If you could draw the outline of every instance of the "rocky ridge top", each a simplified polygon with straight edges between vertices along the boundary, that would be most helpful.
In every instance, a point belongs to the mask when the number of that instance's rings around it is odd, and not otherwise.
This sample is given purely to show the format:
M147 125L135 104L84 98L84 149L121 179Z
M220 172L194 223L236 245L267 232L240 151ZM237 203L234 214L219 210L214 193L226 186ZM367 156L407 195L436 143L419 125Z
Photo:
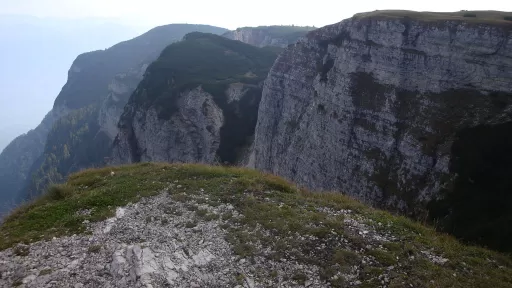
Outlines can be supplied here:
M195 165L141 164L83 172L72 175L68 184L55 187L45 199L20 209L0 227L0 269L0 286L40 287L318 287L486 287L491 282L494 288L510 285L512 264L510 259L484 249L461 245L454 240L403 218L394 217L384 212L370 209L341 195L300 191L281 179L249 170ZM44 219L47 212L58 210L72 211L71 218ZM118 208L107 204L119 202ZM37 227L29 231L22 227Z

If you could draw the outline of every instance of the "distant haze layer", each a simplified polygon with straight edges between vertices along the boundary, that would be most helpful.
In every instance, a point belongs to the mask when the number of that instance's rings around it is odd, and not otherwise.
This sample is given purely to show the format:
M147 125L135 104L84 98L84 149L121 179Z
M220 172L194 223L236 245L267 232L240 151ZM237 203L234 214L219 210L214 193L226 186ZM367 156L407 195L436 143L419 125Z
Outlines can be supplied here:
M73 61L79 54L89 51L107 48L121 41L130 39L143 32L144 28L118 24L102 19L93 19L68 20L22 16L0 16L0 62L3 66L0 70L0 106L3 110L0 114L0 152L14 138L37 126L47 112L51 109L53 102L66 80L68 70Z

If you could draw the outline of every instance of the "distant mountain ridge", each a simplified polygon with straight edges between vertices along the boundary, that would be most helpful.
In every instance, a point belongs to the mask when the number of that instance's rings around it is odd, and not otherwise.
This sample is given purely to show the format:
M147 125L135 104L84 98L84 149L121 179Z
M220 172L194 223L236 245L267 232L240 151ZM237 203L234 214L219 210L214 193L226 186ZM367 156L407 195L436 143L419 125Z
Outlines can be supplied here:
M83 52L107 48L123 40L132 38L138 35L142 28L129 25L120 24L106 19L68 19L42 18L19 15L0 15L0 61L3 67L0 73L0 85L2 89L0 104L4 109L0 117L0 152L16 137L36 127L51 108L56 96L66 81L66 73L76 56Z
M88 137L88 144L95 141L100 142L97 147L105 146L106 136L97 135L100 130L98 122L99 112L104 99L109 97L112 81L121 74L141 69L158 57L161 51L169 44L179 40L189 32L202 31L221 34L228 30L222 28L205 25L179 24L171 24L152 29L140 36L113 46L109 49L90 52L79 55L73 63L68 73L68 80L55 100L54 107L50 115L55 115L55 111L63 111L58 113L58 117L51 117L36 128L32 134L40 135L42 141L32 141L29 135L21 135L15 144L20 147L25 147L22 151L14 149L6 149L0 156L0 171L5 170L10 173L0 174L0 183L12 183L0 192L3 199L28 199L31 194L37 194L47 183L62 181L69 171L74 171L92 164L84 154L74 155L75 151L84 151L74 146L79 145L76 139L72 139L78 135L68 132L73 132L61 125L75 121L87 115L87 121L80 120L82 130L87 130L87 133L80 133L81 137ZM47 141L46 137L50 131L53 136L61 135L60 128L68 133L67 139L55 146L45 147ZM81 158L77 162L84 166L73 165L69 167L57 160L57 155L69 153L69 158L74 159ZM68 113L80 109L85 109L81 112L72 113L69 119L60 121L60 125L53 126L54 122ZM132 92L128 91L120 101L126 101ZM132 87L138 83L139 79L133 79ZM7 211L7 207L1 207L0 213ZM33 152L27 157L26 150ZM52 139L48 139L48 143L55 143ZM12 173L18 176L13 180ZM68 152L64 153L64 144ZM20 189L24 190L20 197ZM35 178L30 176L35 173Z
M119 43L104 51L95 51L80 55L70 68L68 81L55 101L55 105L64 107L72 111L79 109L58 121L52 129L46 145L44 156L37 160L28 173L31 177L23 189L23 198L27 199L43 191L48 183L63 181L68 174L83 168L102 166L112 159L111 150L113 141L119 132L118 123L125 105L145 73L146 68L157 58L161 50L153 47L162 47L182 39L191 26L187 24L173 24L155 28L144 34L131 40ZM232 141L223 141L219 148L221 151L218 160L232 162L247 158L256 119L260 93L257 85L231 83L228 94L236 95L230 97L236 101L227 103L229 114L231 128L223 128L222 137L234 137ZM280 47L276 45L276 49L264 48L261 53L268 55L263 73L250 71L243 82L261 83L278 53ZM293 35L290 39L294 40L298 32L301 36L310 28L298 27L286 27L270 26L273 33L282 37ZM225 29L204 25L194 25L194 31L226 35ZM166 40L159 36L164 33L171 34L176 38ZM189 40L199 34L187 34L183 41ZM237 115L239 109L245 109L244 116ZM215 41L222 41L223 38L217 37ZM210 71L211 76L222 70L216 72ZM69 135L62 139L61 134ZM253 95L245 98L242 95ZM120 61L127 58L130 61ZM236 102L243 98L242 102Z
M47 118L36 128L27 135L21 135L0 157L0 170L8 171L0 176L0 183L10 183L2 192L2 202L11 203L0 208L0 214L14 204L24 199L28 199L44 190L48 183L62 182L69 173L87 167L104 165L111 160L111 144L119 132L118 121L132 93L143 78L146 68L157 58L164 47L183 38L186 34L195 31L218 34L260 47L272 46L276 49L266 48L259 52L270 56L262 73L247 71L247 75L241 78L245 83L232 83L225 88L231 100L225 103L230 115L232 128L246 130L233 143L238 143L231 147L224 142L221 148L224 161L238 161L247 156L256 119L260 93L258 84L262 81L280 49L302 37L311 27L279 26L257 27L246 27L238 29L241 33L207 25L172 24L155 28L137 37L117 44L107 49L94 51L79 55L68 70L68 80L54 101L54 107ZM238 109L244 109L251 112L244 116L248 122L236 122ZM246 37L247 33L254 35L258 34L260 38ZM35 139L33 135L37 135L37 142L30 139ZM200 34L190 34L192 38ZM220 37L214 41L223 41ZM244 98L244 94L253 96ZM227 152L236 147L236 151ZM198 38L209 38L203 35ZM224 129L223 138L227 135Z

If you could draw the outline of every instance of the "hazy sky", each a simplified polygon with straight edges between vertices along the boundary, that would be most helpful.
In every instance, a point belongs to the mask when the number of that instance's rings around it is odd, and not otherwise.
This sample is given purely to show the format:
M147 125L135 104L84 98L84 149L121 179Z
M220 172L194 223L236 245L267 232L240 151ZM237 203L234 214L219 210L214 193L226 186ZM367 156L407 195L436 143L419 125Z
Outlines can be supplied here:
M74 59L83 52L105 48L136 36L142 32L128 26L88 19L83 20L42 18L11 16L7 17L0 15L0 105L1 109L0 118L0 151L15 137L36 127L51 108L56 97L67 79L67 72Z
M311 25L320 26L337 22L358 12L369 11L377 9L402 9L427 11L490 10L512 10L512 1L504 0L470 1L453 0L403 1L391 0L381 1L368 0L358 1L322 0L307 1L301 0L288 1L272 0L246 1L236 0L184 0L178 1L160 0L16 0L0 0L0 14L26 14L39 16L64 17L113 17L120 18L124 21L137 22L141 25L156 25L172 23L186 23L209 24L232 29L241 26L247 26L277 24Z

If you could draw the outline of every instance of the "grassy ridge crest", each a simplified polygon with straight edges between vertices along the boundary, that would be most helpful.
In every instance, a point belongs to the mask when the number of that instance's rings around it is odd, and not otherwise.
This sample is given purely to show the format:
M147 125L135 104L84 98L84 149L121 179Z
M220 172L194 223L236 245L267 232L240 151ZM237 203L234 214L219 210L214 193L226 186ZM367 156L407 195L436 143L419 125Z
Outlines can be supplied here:
M339 271L348 271L355 266L362 271L358 276L364 287L374 287L380 285L379 275L393 269L388 287L402 287L406 284L416 287L509 287L512 282L512 262L511 257L478 247L463 245L453 238L404 217L394 216L387 212L368 207L357 201L338 193L314 192L301 189L279 177L244 168L211 166L195 164L175 164L143 163L131 165L87 170L71 175L66 184L52 186L44 196L19 208L10 215L0 227L0 249L6 249L20 242L27 243L59 236L88 232L85 223L104 220L114 215L116 208L159 193L169 193L175 201L182 201L207 194L202 202L212 206L230 202L243 217L231 218L227 215L221 215L228 234L227 238L238 255L245 258L258 257L284 258L318 266L322 277L334 287L343 287L348 283L336 276ZM390 237L391 240L377 243L360 233L355 233L349 224L358 219L356 224ZM428 260L435 255L447 260L440 264ZM258 247L274 251L269 255L262 255ZM79 213L86 210L91 213Z

